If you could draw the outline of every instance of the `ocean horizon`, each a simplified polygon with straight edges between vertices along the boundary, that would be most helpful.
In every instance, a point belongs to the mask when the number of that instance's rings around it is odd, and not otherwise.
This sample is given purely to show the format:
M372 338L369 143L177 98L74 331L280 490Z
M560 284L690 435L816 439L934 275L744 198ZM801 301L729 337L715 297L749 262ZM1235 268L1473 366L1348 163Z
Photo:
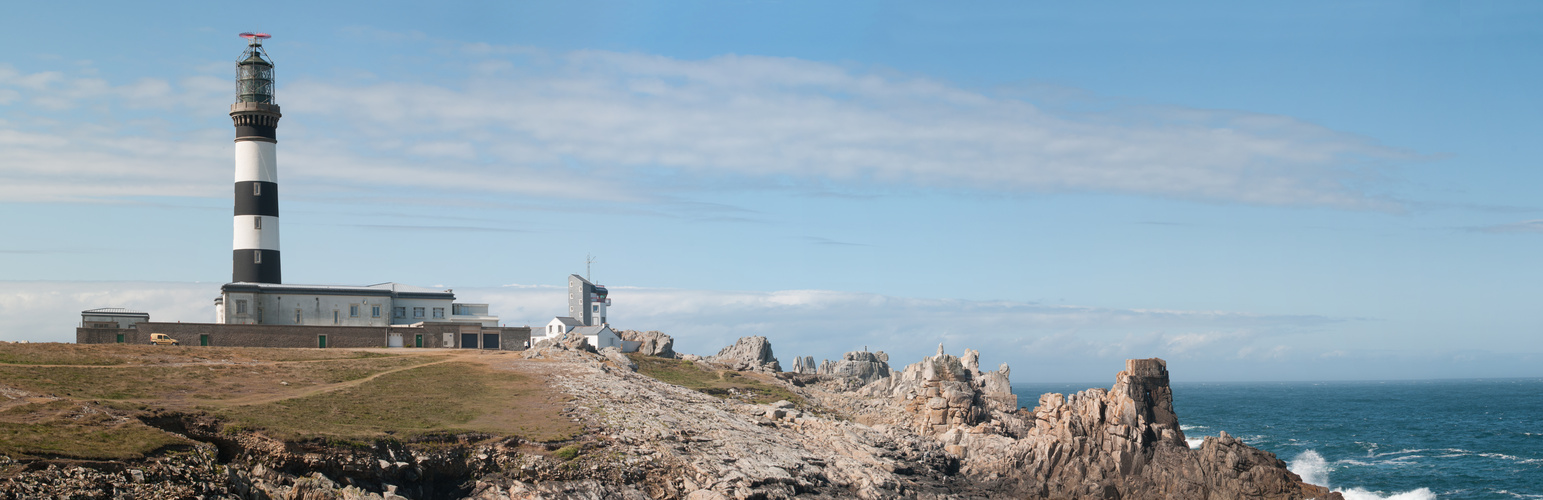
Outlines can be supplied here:
M1306 481L1342 491L1348 500L1513 499L1543 499L1543 378L1498 378L1359 381L1230 382L1173 382L1174 410L1191 447L1198 447L1205 438L1224 431L1254 447L1273 453ZM1043 392L1071 393L1095 387L1110 388L1112 383L1014 383L1020 406L1034 407Z

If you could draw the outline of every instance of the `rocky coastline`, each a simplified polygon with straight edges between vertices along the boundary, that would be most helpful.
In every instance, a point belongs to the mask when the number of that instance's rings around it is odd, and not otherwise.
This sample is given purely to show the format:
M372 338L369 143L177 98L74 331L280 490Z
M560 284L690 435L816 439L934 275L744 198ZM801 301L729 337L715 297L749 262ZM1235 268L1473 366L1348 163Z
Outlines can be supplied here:
M759 404L731 393L714 395L666 383L638 371L638 362L612 349L596 352L579 336L541 343L508 364L509 369L540 370L550 384L572 397L563 414L582 424L585 432L569 443L540 443L499 436L464 434L410 442L380 440L370 443L287 442L228 425L206 415L151 411L134 418L197 443L140 460L90 461L51 458L17 461L0 455L0 498L481 499L562 498L834 498L1341 499L1340 494L1304 482L1279 459L1223 433L1190 450L1173 409L1167 364L1161 359L1130 359L1110 388L1041 396L1033 408L1021 407L1011 391L1008 366L981 372L978 352L938 353L896 370L885 353L856 352L816 365L811 358L796 358L792 371L783 372L765 337L746 337L712 357L676 354L669 336L656 332L623 332L647 344L645 353L685 364L756 379L786 389L796 400Z

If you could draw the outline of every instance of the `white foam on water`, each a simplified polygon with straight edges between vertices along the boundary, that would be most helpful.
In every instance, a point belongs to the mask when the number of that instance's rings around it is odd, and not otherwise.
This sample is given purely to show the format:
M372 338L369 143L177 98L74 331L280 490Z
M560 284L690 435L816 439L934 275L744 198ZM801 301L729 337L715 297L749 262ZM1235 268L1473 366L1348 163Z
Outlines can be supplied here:
M1304 451L1288 463L1288 470L1300 476L1304 482L1327 487L1330 464L1315 450L1309 449Z
M1385 494L1380 491L1370 491L1359 488L1351 488L1346 490L1341 490L1343 497L1347 500L1436 500L1436 495L1427 488L1422 488L1401 493Z
M1332 465L1314 450L1309 449L1304 451L1288 463L1288 469L1300 476L1304 482L1333 489L1329 482L1329 474L1332 469ZM1437 496L1426 487L1400 493L1386 494L1380 491L1371 491L1356 487L1345 489L1339 489L1346 500L1435 500ZM1341 461L1337 463L1353 463L1353 461Z
M1190 449L1196 449L1200 448L1204 441L1204 438L1192 438L1186 437L1185 441Z

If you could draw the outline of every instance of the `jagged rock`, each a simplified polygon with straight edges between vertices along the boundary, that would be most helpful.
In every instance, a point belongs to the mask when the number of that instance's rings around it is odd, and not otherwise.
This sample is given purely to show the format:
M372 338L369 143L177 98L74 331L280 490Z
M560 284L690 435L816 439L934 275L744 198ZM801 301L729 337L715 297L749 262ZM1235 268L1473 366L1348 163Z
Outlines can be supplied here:
M792 372L802 374L818 374L818 367L814 364L812 356L805 356L803 357L795 357L795 364Z
M850 388L860 387L892 375L892 371L887 362L888 356L882 352L875 353L864 351L845 352L842 360L835 362L826 361L819 366L817 373L834 379Z
M1215 499L1250 498L1343 500L1339 494L1304 482L1273 455L1229 438L1209 438L1200 450L1189 450L1173 410L1166 362L1155 358L1130 360L1110 390L1096 388L1069 395L1045 394L1033 411L999 416L1006 420L1029 420L1030 425L1016 440L1006 436L962 433L956 436L971 458L964 467L967 474L1000 477L1003 485L998 491L1027 497L1153 499L1176 498Z
M751 336L740 338L735 344L724 348L717 355L710 357L708 361L726 366L732 369L740 371L761 371L775 373L781 371L780 364L773 354L770 343L765 336Z
M673 338L658 331L650 331L642 332L634 330L623 330L617 333L623 340L640 342L641 344L637 352L645 355L669 358L675 358L676 354L673 350Z

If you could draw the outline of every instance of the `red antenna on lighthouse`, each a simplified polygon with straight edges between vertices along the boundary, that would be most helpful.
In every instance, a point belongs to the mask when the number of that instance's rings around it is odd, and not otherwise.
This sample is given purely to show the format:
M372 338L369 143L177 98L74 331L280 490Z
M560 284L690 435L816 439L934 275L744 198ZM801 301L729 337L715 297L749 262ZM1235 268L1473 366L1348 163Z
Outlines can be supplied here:
M240 37L245 38L250 40L257 39L264 39L271 38L271 35L264 33L258 33L244 32L239 34Z

